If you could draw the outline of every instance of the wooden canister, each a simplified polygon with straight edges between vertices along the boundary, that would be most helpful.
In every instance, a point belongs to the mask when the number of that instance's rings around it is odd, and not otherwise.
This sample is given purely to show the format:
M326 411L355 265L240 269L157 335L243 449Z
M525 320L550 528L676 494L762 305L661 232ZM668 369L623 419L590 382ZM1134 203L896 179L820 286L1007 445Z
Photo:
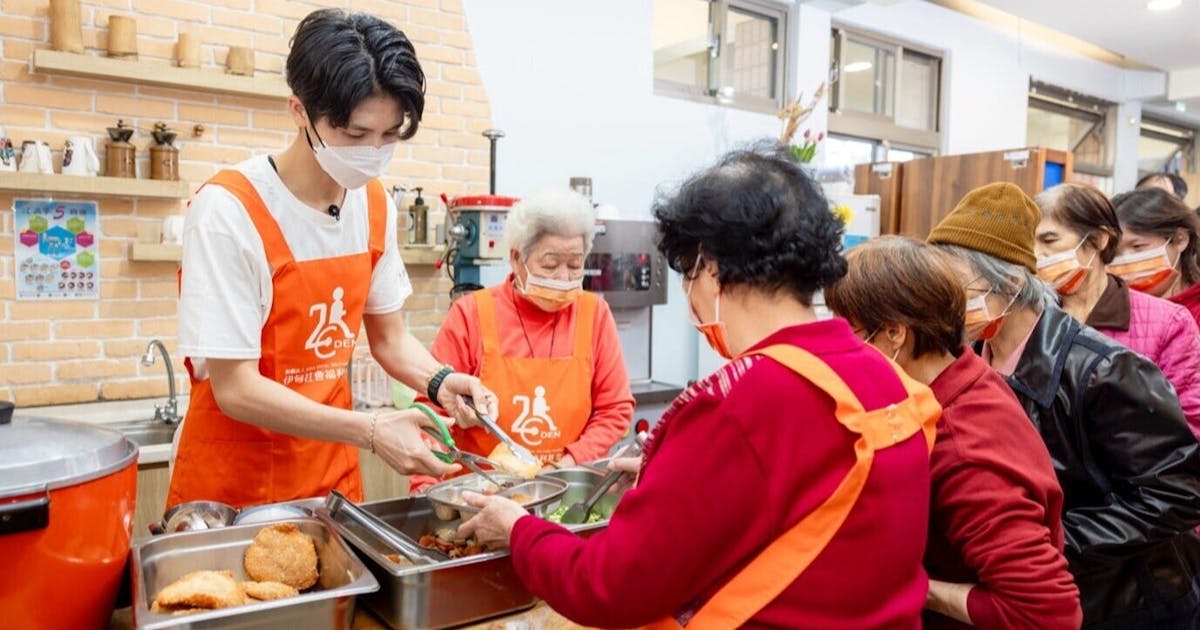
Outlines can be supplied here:
M84 53L84 48L82 40L81 19L81 9L79 0L50 0L49 4L50 12L50 33L51 45L54 50L76 53Z
M199 34L183 32L179 34L176 46L176 58L179 67L190 68L198 68L201 64L201 42Z
M170 145L152 145L150 149L151 163L151 179L175 181L179 179L179 149Z
M136 178L136 149L132 143L124 142L110 141L106 148L106 168L105 175L111 177Z
M226 60L226 72L230 74L245 76L253 76L255 71L255 54L253 49L245 47L235 46L231 46L228 52Z
M137 31L135 17L113 15L109 17L108 42L108 56L119 58L136 58L138 53L137 46Z

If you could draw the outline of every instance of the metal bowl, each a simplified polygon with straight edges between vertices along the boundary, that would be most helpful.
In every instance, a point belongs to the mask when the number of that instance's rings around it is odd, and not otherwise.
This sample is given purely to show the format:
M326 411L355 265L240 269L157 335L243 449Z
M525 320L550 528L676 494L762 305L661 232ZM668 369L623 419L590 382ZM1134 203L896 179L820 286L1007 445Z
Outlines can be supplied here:
M466 519L478 513L478 509L468 506L462 496L466 491L510 497L517 495L525 495L531 499L520 503L529 510L535 510L559 498L567 489L568 483L559 479L538 477L529 481L516 476L500 474L490 475L503 486L498 487L477 474L468 474L442 482L427 489L426 495L436 508L437 516L443 520L453 520L459 517Z
M237 514L237 510L231 506L223 503L212 501L193 501L179 504L173 507L165 513L162 521L150 525L151 532L155 534L195 531L225 527L232 525Z
M235 525L268 523L297 518L311 517L313 513L311 509L298 505L281 503L279 504L267 504L246 508L240 511L232 523Z

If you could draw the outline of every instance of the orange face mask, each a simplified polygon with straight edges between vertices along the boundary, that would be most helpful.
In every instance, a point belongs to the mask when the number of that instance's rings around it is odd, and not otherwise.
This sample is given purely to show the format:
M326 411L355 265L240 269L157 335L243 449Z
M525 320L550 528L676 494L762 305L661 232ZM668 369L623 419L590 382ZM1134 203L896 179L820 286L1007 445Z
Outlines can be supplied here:
M577 300L582 291L582 279L565 281L535 276L526 266L527 276L522 288L522 293L541 308L546 311L551 312L562 310Z
M711 348L726 360L733 360L733 354L728 345L726 325L719 318L720 294L718 293L715 299L715 305L714 322L706 324L701 324L695 309L691 306L690 299L691 290L694 285L694 279L692 279L686 288L685 295L689 303L689 318L692 324L705 338ZM701 255L698 255L693 269L698 269L701 261Z
M1107 267L1108 271L1121 278L1134 290L1157 295L1162 292L1175 277L1177 273L1178 256L1172 264L1167 249L1170 238L1163 245L1152 249L1131 253L1117 257Z
M1016 299L1016 294L1001 313L994 317L990 315L985 298L993 291L989 291L983 295L969 299L966 306L965 321L965 331L968 341L972 343L976 341L986 341L994 337L999 331L1012 305Z
M1078 259L1077 252L1086 242L1087 235L1073 250L1063 252L1038 260L1037 269L1037 274L1039 278L1053 286L1060 295L1071 295L1078 291L1082 286L1096 254L1086 264L1081 264Z

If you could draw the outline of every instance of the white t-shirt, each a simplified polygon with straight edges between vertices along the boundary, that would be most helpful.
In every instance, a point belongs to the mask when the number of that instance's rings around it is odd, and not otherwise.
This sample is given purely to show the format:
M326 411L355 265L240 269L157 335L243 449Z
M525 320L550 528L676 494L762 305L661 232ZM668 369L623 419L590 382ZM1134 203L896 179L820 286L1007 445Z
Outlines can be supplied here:
M273 300L272 274L261 237L241 202L223 187L212 185L203 187L189 205L183 233L183 278L179 310L179 352L191 358L198 378L206 378L202 358L257 359L261 357L261 337ZM248 160L234 167L250 180L279 226L297 262L368 252L369 223L365 187L347 191L338 219L305 205L287 189L265 155ZM374 270L365 307L365 314L387 314L400 309L413 290L399 253L396 236L397 214L392 198L388 197L385 249Z

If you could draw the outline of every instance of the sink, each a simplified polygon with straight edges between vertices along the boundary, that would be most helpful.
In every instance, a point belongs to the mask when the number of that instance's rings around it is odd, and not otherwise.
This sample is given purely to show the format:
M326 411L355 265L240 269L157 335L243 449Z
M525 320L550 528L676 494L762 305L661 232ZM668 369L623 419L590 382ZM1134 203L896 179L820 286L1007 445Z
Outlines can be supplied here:
M136 421L111 423L107 423L101 426L119 431L130 440L140 446L146 446L166 444L170 444L179 425L171 425L158 420L149 419Z

